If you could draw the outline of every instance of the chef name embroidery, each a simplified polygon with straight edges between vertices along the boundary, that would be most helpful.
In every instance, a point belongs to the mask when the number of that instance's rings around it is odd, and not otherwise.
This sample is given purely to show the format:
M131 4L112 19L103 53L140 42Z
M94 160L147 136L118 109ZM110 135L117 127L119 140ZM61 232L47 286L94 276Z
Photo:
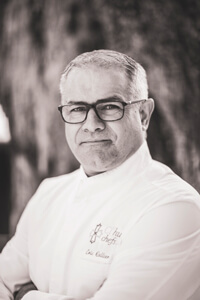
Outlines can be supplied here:
M96 225L95 229L92 230L90 234L90 243L93 244L98 240L98 241L102 243L106 243L108 245L117 245L121 243L121 240L122 232L119 231L117 227L104 226L100 223L101 224Z
M105 226L104 226L100 223L101 224L97 224L95 228L90 232L90 240L91 246L85 253L88 257L98 259L107 263L109 262L112 257L111 252L112 254L112 247L121 244L121 240L122 232L119 231L117 227ZM96 249L96 246L102 248L100 251L100 249ZM105 250L106 252L103 251Z

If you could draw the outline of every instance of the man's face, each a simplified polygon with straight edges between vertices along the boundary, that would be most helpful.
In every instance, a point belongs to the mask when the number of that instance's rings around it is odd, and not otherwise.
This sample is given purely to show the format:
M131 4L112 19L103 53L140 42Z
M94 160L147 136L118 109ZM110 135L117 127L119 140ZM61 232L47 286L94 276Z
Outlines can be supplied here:
M80 124L70 124L66 123L65 127L66 137L68 143L72 151L78 160L82 165L87 175L90 176L113 169L121 164L128 158L135 153L145 139L142 130L141 119L137 104L133 104L125 107L124 117L120 120L112 122L107 122L100 120L93 109L90 109L86 120ZM62 105L66 104L71 101L76 102L82 101L91 104L96 102L97 100L111 98L114 96L125 102L131 100L128 89L128 82L124 73L118 69L104 69L91 66L83 68L75 68L70 71L66 80L63 86L62 97Z

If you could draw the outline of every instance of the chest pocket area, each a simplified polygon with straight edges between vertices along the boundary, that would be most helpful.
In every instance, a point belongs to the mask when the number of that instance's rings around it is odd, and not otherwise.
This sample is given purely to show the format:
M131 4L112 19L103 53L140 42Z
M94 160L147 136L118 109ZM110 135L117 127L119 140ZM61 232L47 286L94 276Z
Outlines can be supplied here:
M113 258L113 257L122 241L121 238L122 234L118 229L117 227L111 226L103 226L100 222L89 231L87 240L84 243L82 248L83 250L81 253L81 258L85 260L93 262L106 264L110 264Z
M73 252L73 257L71 267L73 264L70 274L71 284L73 280L73 284L71 286L76 286L76 292L74 288L73 290L76 294L75 298L79 299L79 296L84 294L86 296L83 299L91 297L102 285L106 279L108 275L109 269L113 259L122 241L122 234L118 227L114 226L109 226L103 225L100 222L93 225L82 233L78 243Z

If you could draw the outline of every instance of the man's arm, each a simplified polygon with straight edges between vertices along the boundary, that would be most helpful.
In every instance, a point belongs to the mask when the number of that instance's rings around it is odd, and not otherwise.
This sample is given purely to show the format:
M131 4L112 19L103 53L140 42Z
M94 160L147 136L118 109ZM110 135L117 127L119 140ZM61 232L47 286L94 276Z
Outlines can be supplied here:
M13 299L13 295L15 291L19 290L20 286L27 283L31 281L28 264L29 265L28 258L29 260L28 245L28 234L29 222L32 218L33 209L34 205L34 199L37 194L37 192L29 202L24 211L18 223L15 235L12 238L5 246L0 254L0 298L5 300L9 299Z
M6 288L2 280L0 278L0 299L4 299L5 300L9 299L13 299L13 296L10 290Z
M18 290L20 291L15 292L14 295L14 300L21 300L25 294L26 295L29 291L37 290L36 286L31 282L25 284Z
M15 235L6 245L0 255L0 298L5 300L9 299L13 299L13 293L23 284L30 281L29 273L28 268L28 261L27 248L25 236L25 232L19 229ZM21 225L25 220L23 217Z

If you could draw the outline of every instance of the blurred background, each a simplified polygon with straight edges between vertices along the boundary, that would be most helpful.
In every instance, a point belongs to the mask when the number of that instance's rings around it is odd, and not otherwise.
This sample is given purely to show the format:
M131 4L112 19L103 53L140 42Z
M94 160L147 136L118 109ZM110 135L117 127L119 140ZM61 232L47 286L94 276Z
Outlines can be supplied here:
M200 0L153 0L149 1L141 0L10 0L0 1L0 72L1 76L0 87L0 248L4 245L8 238L13 235L18 220L25 206L43 178L67 173L75 169L79 166L69 149L66 143L64 135L64 125L57 110L60 99L58 86L61 73L69 61L82 52L104 48L124 52L140 62L147 71L151 97L155 99L156 104L148 134L148 141L153 158L165 163L200 192L200 139L199 135L200 127L200 57Z

